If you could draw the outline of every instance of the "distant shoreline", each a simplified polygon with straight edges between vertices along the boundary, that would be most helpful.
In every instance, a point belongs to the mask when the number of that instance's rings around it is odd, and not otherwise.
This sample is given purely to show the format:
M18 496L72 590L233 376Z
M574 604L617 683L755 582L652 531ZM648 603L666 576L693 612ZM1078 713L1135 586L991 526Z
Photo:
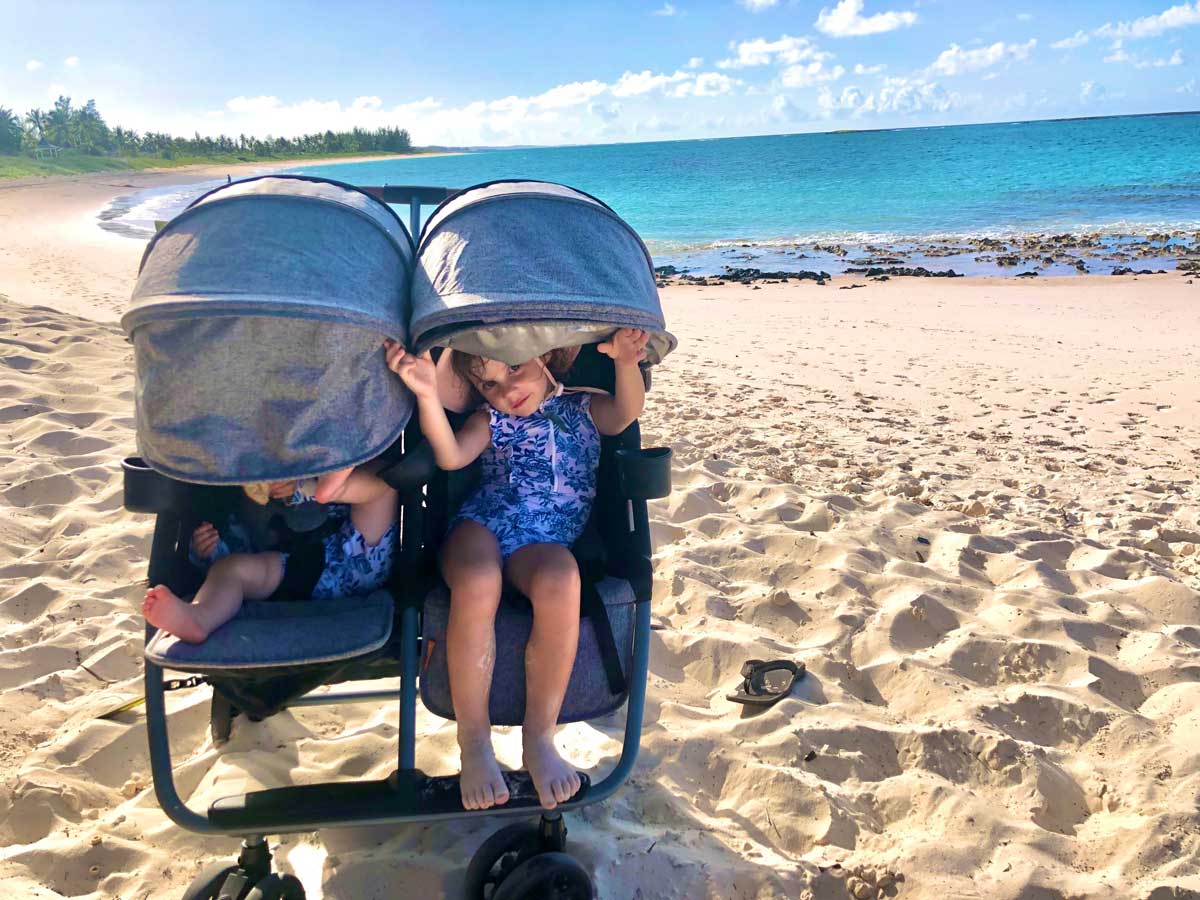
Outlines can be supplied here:
M420 151L406 154L393 153L332 155L319 157L271 158L234 162L208 161L172 166L158 166L139 169L115 169L98 171L14 177L0 176L0 190L29 185L131 176L174 174L202 174L216 177L222 174L244 174L254 171L270 171L308 165L327 165L459 155L466 151Z

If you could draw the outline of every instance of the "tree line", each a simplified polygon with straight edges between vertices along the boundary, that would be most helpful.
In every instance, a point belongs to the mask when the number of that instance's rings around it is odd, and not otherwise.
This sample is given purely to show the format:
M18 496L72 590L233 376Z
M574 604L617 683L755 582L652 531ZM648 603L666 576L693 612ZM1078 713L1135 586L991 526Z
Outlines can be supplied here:
M350 131L315 133L292 138L266 136L262 138L247 135L203 137L197 132L191 139L153 131L140 132L118 126L109 127L91 99L82 107L73 106L70 97L59 96L50 110L32 109L22 116L0 105L0 155L33 154L39 146L51 145L97 156L156 156L166 159L182 156L216 156L220 155L267 156L368 152L409 152L413 148L406 129L385 127L372 130L355 128Z

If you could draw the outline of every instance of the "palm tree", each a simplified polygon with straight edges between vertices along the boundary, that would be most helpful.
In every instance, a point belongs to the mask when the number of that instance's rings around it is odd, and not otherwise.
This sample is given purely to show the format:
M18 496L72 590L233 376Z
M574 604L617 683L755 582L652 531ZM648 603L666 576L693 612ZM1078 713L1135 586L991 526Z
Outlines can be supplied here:
M41 109L35 108L28 111L25 116L25 122L33 134L35 141L39 141L45 136L45 127L46 115Z
M22 134L21 123L17 116L8 108L0 107L0 154L14 155L20 151Z

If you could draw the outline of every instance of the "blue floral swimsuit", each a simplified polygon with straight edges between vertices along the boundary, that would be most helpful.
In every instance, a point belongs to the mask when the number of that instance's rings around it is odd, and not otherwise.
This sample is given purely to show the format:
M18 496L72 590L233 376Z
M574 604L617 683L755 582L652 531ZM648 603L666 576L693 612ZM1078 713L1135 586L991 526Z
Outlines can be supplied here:
M549 398L538 411L528 416L513 416L489 409L491 444L482 457L482 475L478 489L463 503L451 526L467 519L486 526L496 537L505 561L520 547L538 543L551 543L570 547L580 535L587 521L596 491L596 474L600 456L600 436L590 414L590 394L566 393Z
M342 524L323 538L324 568L310 595L312 600L328 600L354 596L364 596L384 586L391 571L398 531L396 523L390 527L375 546L368 546L364 537L354 525L350 515L350 506L343 504L316 504L298 488L291 498L283 502L293 510L304 506L310 520L314 511L318 517L323 513L325 521L340 519ZM219 559L232 553L252 553L257 552L246 528L231 516L224 529L211 559L201 559L189 548L189 558L194 565L205 570ZM286 572L290 554L282 553L283 567Z

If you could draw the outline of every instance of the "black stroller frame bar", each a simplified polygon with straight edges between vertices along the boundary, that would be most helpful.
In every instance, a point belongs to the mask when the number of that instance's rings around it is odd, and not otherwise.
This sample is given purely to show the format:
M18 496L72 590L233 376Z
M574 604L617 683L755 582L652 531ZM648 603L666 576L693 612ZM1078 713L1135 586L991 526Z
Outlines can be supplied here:
M462 808L457 776L430 777L415 768L415 722L420 643L420 610L424 597L423 584L413 584L396 590L399 612L399 689L313 693L288 701L288 707L385 700L399 696L398 769L386 779L331 782L265 789L216 800L205 813L192 810L180 796L174 780L165 705L164 669L146 658L144 678L151 771L157 802L170 819L184 829L197 833L252 837L306 831L324 827L432 822L465 817L527 817L543 811L532 795L516 795L505 805L480 811ZM622 749L614 769L594 785L586 781L577 796L555 808L556 814L608 799L628 777L636 763L644 713L650 637L650 578L634 578L636 598L633 648ZM401 546L397 567L403 573L415 573L422 542L425 490L431 471L394 485L400 490ZM166 583L187 546L186 521L177 507L158 512L152 542L148 576L151 584ZM413 238L418 238L421 204L439 203L456 192L450 189L413 186L364 187L365 191L391 204L408 204ZM636 567L648 574L652 552L646 499L626 498L626 542ZM618 442L635 450L641 443L636 422Z

